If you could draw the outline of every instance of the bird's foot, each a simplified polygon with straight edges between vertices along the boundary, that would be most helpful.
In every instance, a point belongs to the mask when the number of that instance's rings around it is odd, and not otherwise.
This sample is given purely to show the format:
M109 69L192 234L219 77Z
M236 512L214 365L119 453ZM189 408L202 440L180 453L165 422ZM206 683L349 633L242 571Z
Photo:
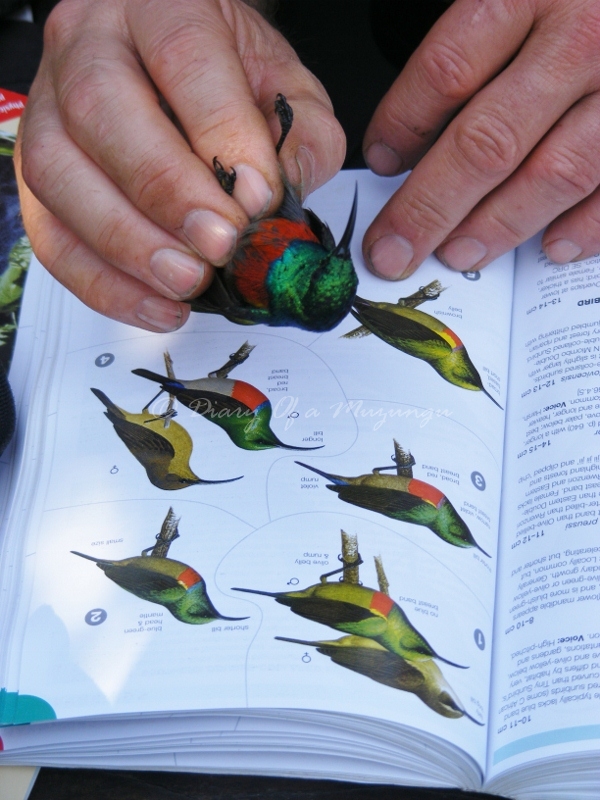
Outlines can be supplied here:
M360 566L360 565L364 563L360 553L357 553L356 559L351 562L345 562L342 567L337 569L321 575L320 578L321 583L327 583L327 578L332 576ZM343 556L339 555L337 560L344 561Z
M279 120L281 127L281 133L280 138L276 146L276 152L278 155L292 126L293 120L293 111L286 98L283 94L278 93L275 102L275 112Z
M234 189L236 178L236 171L232 167L230 173L226 170L216 156L213 159L213 166L217 178L222 188L228 195L232 195Z

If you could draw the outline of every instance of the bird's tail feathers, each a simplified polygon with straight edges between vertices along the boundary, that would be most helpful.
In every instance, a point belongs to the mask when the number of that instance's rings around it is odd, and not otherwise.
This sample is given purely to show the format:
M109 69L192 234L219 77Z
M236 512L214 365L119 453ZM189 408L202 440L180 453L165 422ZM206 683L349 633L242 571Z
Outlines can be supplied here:
M136 375L158 383L165 386L167 389L172 388L183 388L183 385L179 381L142 368L137 368L131 371Z
M106 416L110 418L111 413L116 416L120 417L121 419L125 419L125 415L122 410L111 401L101 390L91 387L89 388L95 396L104 404L107 409Z

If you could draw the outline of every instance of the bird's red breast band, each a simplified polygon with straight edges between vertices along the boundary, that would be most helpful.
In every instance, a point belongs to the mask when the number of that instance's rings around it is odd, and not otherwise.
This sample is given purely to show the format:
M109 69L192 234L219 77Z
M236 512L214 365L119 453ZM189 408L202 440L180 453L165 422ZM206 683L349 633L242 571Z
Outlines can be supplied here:
M458 336L451 329L446 327L442 332L442 336L452 345L453 349L456 349L464 346L462 342Z
M247 303L257 308L268 308L269 297L266 285L267 274L272 263L280 258L292 240L298 240L318 242L317 238L305 223L278 218L261 220L256 230L249 236L242 250L237 252L234 257L234 276L236 288Z
M416 496L438 508L445 499L445 495L435 487L425 482L415 479L411 479L408 485L408 489L409 493Z
M197 583L201 582L202 578L195 570L188 566L177 578L177 580L186 590Z
M394 601L387 595L381 592L375 591L371 600L369 608L380 613L386 618L394 605Z
M231 396L232 398L237 400L247 406L252 412L266 401L268 402L268 398L259 390L250 384L243 381L235 381L232 389Z

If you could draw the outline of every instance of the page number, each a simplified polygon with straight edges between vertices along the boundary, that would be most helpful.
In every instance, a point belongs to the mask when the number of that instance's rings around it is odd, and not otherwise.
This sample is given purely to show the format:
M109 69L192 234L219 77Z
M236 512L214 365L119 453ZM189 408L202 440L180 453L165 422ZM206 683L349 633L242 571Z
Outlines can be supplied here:
M483 492L486 488L486 482L482 474L477 471L471 472L471 480L476 489Z
M89 611L85 616L85 621L88 625L92 626L96 626L101 624L105 621L107 617L107 612L103 609L97 608Z
M95 359L95 365L101 368L110 366L114 362L115 358L114 354L108 352L100 355Z

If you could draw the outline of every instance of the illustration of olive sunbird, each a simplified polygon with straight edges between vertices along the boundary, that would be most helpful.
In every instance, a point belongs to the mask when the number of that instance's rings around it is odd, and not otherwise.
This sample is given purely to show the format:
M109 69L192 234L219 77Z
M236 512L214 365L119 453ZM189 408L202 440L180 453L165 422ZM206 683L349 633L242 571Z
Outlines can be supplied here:
M99 389L91 388L92 393L106 406L105 415L113 425L116 433L139 463L143 466L151 483L158 488L165 490L178 490L192 485L224 483L239 480L242 476L230 479L218 480L206 480L198 477L191 469L189 465L193 445L191 438L185 429L176 422L151 414L147 405L140 413L128 412L116 405Z
M219 314L234 323L252 325L261 323L272 326L292 326L311 331L327 331L339 323L349 312L358 282L351 257L350 245L356 219L357 199L356 191L345 233L337 245L327 225L311 211L303 208L295 191L284 178L284 193L282 205L272 216L252 222L240 239L234 255L222 270L216 270L212 284L202 295L190 301L192 311ZM275 149L279 152L292 125L293 113L284 96L279 94L274 106L283 132ZM218 180L229 195L233 192L236 177L235 170L227 172L216 157L213 162Z
M373 639L355 635L348 635L336 640L308 641L280 636L274 637L278 640L317 648L317 652L329 657L336 664L363 675L392 688L413 693L423 702L433 710L443 716L456 719L464 716L480 726L485 725L473 717L464 709L443 675L437 664L432 660L409 661L386 648Z
M154 552L145 556L146 550L139 556L118 560L111 560L94 557L75 551L70 551L76 555L94 562L110 579L123 589L144 600L164 606L177 620L190 624L205 624L217 619L236 621L247 619L247 617L237 618L223 616L216 610L207 593L205 581L199 573L187 564L166 557L170 541L178 537L177 528L178 520L174 519L173 509L170 509L160 533L170 535L170 540L160 539L162 534L157 535L158 545L148 549ZM165 555L155 554L162 551Z
M360 585L343 582L327 582L322 575L321 582L299 591L273 592L236 587L232 590L273 597L280 604L289 606L292 612L307 619L326 625L336 630L374 640L391 652L412 663L434 658L456 667L465 668L440 656L414 627L398 604L382 592Z
M371 301L357 296L354 300L352 314L361 324L361 328L355 329L342 338L354 338L372 333L396 349L427 362L448 382L464 389L483 392L501 409L499 404L484 386L480 375L470 358L465 346L456 333L434 316L416 309L417 305L429 300L436 300L443 290L438 281L434 281L409 297L400 299L395 303Z
M395 466L374 468L371 473L351 477L326 472L298 461L295 463L331 481L327 488L337 493L339 498L345 502L379 513L397 520L426 527L449 544L462 548L475 547L485 555L491 557L476 542L468 527L445 494L431 484L412 477L412 466L416 461L395 442ZM396 469L397 475L381 474L385 470Z
M178 401L224 430L235 445L243 449L254 451L279 447L294 450L314 450L320 447L300 447L283 443L270 428L272 413L272 406L268 397L252 385L243 381L231 379L227 377L232 370L248 358L254 347L245 342L229 359L226 364L206 377L193 380L184 380L162 376L145 369L134 369L133 374L159 383L162 390L174 395Z

